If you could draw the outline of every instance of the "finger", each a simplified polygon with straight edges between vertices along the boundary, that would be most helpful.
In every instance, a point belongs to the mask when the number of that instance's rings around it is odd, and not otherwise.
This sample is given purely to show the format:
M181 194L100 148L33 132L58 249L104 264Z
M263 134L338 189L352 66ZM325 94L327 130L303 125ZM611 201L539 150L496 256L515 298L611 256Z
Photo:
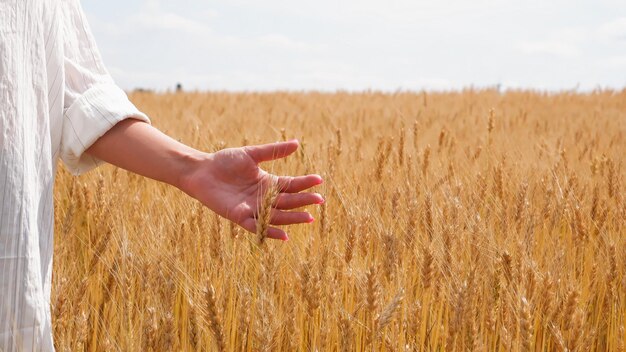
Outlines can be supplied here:
M268 227L267 237L279 240L288 241L289 239L288 235L283 230L278 228L270 227L269 229Z
M271 238L285 241L289 240L288 235L283 230L273 227L269 227L267 233L267 237ZM256 220L253 218L248 218L239 224L240 226L249 232L256 234Z
M272 208L272 212L270 222L273 225L286 225L306 223L310 223L314 221L314 218L307 212L290 212L273 209Z
M266 144L263 145L249 146L244 147L244 149L253 160L257 163L283 158L291 154L296 151L299 145L299 141L294 139L289 141Z
M323 179L319 175L313 174L312 175L300 176L295 177L289 176L282 176L278 177L278 182L279 188L281 192L292 193L296 193L310 188L319 184L323 183Z
M316 193L280 193L277 198L274 207L278 209L293 209L309 205L316 204L324 204L324 198L320 194Z

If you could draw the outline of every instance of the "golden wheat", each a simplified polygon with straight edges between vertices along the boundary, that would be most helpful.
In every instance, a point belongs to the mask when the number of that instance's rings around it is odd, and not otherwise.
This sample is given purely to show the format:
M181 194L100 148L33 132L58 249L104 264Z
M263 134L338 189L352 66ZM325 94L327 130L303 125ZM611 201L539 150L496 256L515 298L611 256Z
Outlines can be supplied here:
M445 93L223 93L131 94L131 100L152 117L154 125L180 140L204 151L298 137L302 148L291 158L264 166L279 174L320 173L327 181L317 190L327 198L322 208L310 208L319 222L287 228L291 242L264 241L274 196L270 191L262 198L256 237L228 223L175 189L106 165L77 179L60 167L55 187L56 229L52 308L55 339L57 350L124 351L420 351L424 350L589 351L623 351L626 337L626 207L624 154L626 150L626 91L596 91L585 94L471 90Z

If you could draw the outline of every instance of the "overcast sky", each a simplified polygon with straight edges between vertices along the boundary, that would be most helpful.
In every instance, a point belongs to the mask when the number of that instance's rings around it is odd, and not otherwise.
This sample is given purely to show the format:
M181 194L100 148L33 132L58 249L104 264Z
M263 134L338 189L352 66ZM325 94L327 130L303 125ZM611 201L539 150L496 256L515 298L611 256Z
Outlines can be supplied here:
M201 0L81 0L107 66L119 85L126 89L141 87L160 90L171 89L179 81L188 89L233 90L355 90L374 89L385 90L456 89L499 85L504 88L529 88L547 90L610 88L626 88L626 0L566 1L503 1L467 0L425 1L362 0L356 1L319 0L307 2L279 0L251 1L232 0L220 2Z

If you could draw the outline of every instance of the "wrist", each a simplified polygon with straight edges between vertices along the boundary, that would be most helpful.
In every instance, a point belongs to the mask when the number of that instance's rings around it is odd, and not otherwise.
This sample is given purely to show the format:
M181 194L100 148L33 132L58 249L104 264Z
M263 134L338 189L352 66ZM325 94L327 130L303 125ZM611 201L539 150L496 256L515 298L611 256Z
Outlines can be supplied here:
M193 189L193 181L198 170L208 161L212 159L213 155L209 153L205 153L196 150L193 150L183 153L179 157L179 163L177 176L172 184L187 194L191 194Z

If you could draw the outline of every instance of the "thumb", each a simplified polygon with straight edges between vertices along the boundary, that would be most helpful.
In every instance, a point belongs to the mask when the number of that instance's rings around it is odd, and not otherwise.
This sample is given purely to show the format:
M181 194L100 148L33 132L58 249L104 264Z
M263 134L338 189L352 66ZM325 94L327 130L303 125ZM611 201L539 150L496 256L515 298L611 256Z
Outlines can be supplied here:
M298 149L299 143L297 139L293 139L293 140L253 146L247 146L243 148L249 156L257 163L274 160L286 157L294 152Z

